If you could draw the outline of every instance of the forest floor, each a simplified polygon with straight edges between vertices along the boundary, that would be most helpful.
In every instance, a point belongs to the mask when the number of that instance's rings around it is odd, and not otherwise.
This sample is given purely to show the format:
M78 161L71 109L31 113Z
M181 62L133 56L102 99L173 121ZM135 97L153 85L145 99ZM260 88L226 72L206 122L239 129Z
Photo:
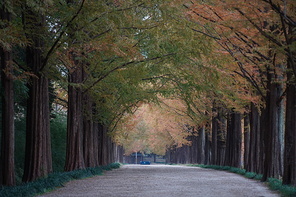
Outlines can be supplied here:
M269 190L265 184L255 180L245 178L243 176L228 172L195 167L172 165L124 165L120 168L115 170L104 172L104 175L81 180L77 180L66 183L64 187L48 193L41 195L43 197L55 197L59 196L68 197L74 197L86 196L91 197L95 196L108 197L151 197L155 196L160 197L192 197L196 196L207 197L241 197L246 196L255 197L272 197L281 196L277 193Z

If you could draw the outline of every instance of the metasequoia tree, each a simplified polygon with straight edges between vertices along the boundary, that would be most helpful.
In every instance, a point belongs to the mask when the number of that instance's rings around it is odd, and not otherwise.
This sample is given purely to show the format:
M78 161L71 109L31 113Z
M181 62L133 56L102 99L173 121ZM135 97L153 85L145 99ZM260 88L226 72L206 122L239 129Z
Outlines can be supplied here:
M259 97L253 97L252 88L244 78L237 78L230 70L233 69L233 65L229 65L229 70L224 70L223 65L228 61L232 60L223 54L218 55L210 60L205 58L201 60L194 60L195 62L204 65L192 70L194 74L188 72L187 74L192 76L188 86L192 88L182 88L182 96L179 98L185 100L188 107L188 114L196 123L200 127L205 127L209 136L211 134L211 158L210 163L216 165L225 165L225 158L238 158L235 164L228 164L237 166L241 163L240 159L241 151L241 138L240 134L241 130L241 125L240 121L232 121L232 116L228 114L237 113L235 114L244 113L246 105L251 101L256 101ZM236 147L234 152L225 152L226 148L229 150L234 148L232 147ZM205 143L208 140L203 133L200 134L205 137ZM236 112L230 110L235 108ZM233 138L231 136L233 135L238 135Z
M72 93L78 91L77 98L82 97L82 102L73 101L73 106L76 106L78 115L75 115L69 108L68 115L69 122L75 122L79 131L72 129L73 125L68 123L68 141L67 156L68 160L66 166L83 166L86 157L91 160L89 153L92 149L87 142L91 140L91 136L97 136L97 131L89 131L93 128L104 128L100 139L105 138L105 131L110 130L110 125L113 129L124 113L130 111L139 101L156 100L156 93L166 94L167 90L163 87L166 82L171 80L168 77L173 69L184 62L188 56L200 52L192 47L198 40L185 44L181 38L188 34L192 35L191 31L187 31L184 27L184 19L177 17L173 14L174 2L160 4L153 2L129 1L123 2L119 1L107 3L102 3L69 1L65 3L58 3L56 7L66 7L69 11L58 12L57 17L52 23L57 33L55 45L52 49L63 46L57 53L61 67L66 68L69 79L69 105L72 101ZM84 150L79 159L73 159L76 150ZM97 125L92 127L92 121ZM84 113L87 108L89 113ZM73 136L80 138L75 140ZM80 141L84 141L83 146ZM81 163L76 165L75 162ZM74 135L77 131L78 135Z
M83 153L83 111L82 89L79 85L83 80L83 69L79 61L75 60L77 55L73 50L73 54L69 53L70 58L73 62L69 70L68 77L69 83L74 84L78 84L78 88L69 84L68 89L68 105L67 118L68 116L67 123L67 142L65 170L68 171L84 168L85 167Z
M190 84L186 89L181 86L182 93L180 99L184 100L187 106L186 115L191 118L198 128L197 135L201 135L203 139L192 137L192 140L197 140L207 148L200 153L205 155L202 162L218 165L225 165L225 162L229 165L238 166L241 164L240 158L241 152L241 118L232 118L230 114L235 113L239 117L239 114L244 112L244 107L249 101L249 93L246 88L246 80L236 80L232 75L227 72L219 73L222 71L217 67L210 65L212 69L206 69L205 72L199 73L203 75L217 73L212 76L214 78L207 78L208 81L199 82L194 85L193 80L188 83ZM243 85L244 94L241 94L241 88L237 88L241 85ZM195 77L195 81L201 81L201 77ZM235 108L237 112L231 112L230 108ZM238 158L232 162L229 158ZM211 150L208 149L210 142L211 144ZM211 160L207 159L209 155L211 155ZM210 135L212 140L207 139ZM209 64L209 62L205 62L204 65ZM236 151L229 151L233 149ZM194 150L188 150L189 152ZM198 74L192 75L197 76ZM206 131L205 134L202 132ZM229 160L225 161L228 158Z
M25 4L24 7L24 28L26 36L30 43L26 49L26 63L32 75L31 76L28 83L29 95L27 107L26 140L26 149L25 164L23 180L25 182L31 181L43 176L45 176L52 171L52 166L49 121L49 103L48 80L45 70L46 61L44 57L46 45L45 37L46 33L45 14L42 10L48 6L45 2L41 2L34 7L33 5Z
M224 165L229 166L231 166L239 168L241 167L241 157L242 141L242 137L241 118L241 114L237 112L232 112L228 115L230 116L229 121L227 125L228 129L227 135L226 146L225 157L225 161Z
M264 140L265 153L264 180L269 176L278 177L281 173L280 143L281 143L282 130L281 123L283 119L281 117L282 100L281 96L283 91L280 83L276 83L282 80L283 70L286 61L284 57L290 57L290 50L286 42L285 33L281 35L282 29L286 32L285 24L284 20L289 23L293 20L289 14L285 17L279 2L274 1L263 1L237 2L228 1L224 2L216 2L213 4L200 3L198 2L193 6L184 5L191 10L191 16L197 18L200 22L192 30L215 39L222 51L228 52L236 61L239 69L234 72L247 79L254 87L258 95L261 95L262 101L267 104L263 111L262 117L267 118L261 126L264 131L265 137L260 138ZM282 46L286 48L284 53L280 49ZM210 27L204 24L212 24ZM268 46L267 48L262 46Z
M1 56L1 69L4 69L5 77L2 78L6 90L9 86L9 94L5 95L5 99L9 99L10 104L5 101L5 114L3 117L3 124L6 128L2 131L6 133L2 139L6 141L1 144L4 146L12 146L1 149L6 152L2 161L6 162L10 159L9 170L4 164L2 169L11 174L10 176L5 175L7 180L12 178L11 170L14 166L13 161L14 157L12 152L13 142L13 132L11 130L8 136L6 132L8 128L13 129L13 106L14 102L12 80L13 78L18 80L29 77L28 81L29 97L27 104L27 128L25 165L23 181L30 181L42 176L47 175L51 170L51 158L49 126L49 111L48 86L47 72L44 69L47 64L47 59L45 57L47 30L47 26L45 20L45 9L49 4L42 2L36 3L33 1L24 2L14 1L3 1L1 4L1 13L3 29L1 27L1 49L3 49L3 59ZM17 56L19 52L24 52L26 58ZM6 112L9 107L10 113ZM6 52L17 55L10 55Z
M68 120L67 155L65 168L67 171L86 167L92 167L101 164L106 164L111 160L105 157L111 154L108 149L113 145L108 144L109 139L106 135L106 125L102 124L100 119L93 119L100 116L94 116L93 113L101 113L101 111L94 111L96 105L94 97L92 98L90 89L111 73L118 68L111 68L109 63L121 58L117 51L120 50L116 43L113 43L112 39L116 39L113 34L117 35L116 32L111 31L111 27L108 27L108 23L114 23L112 18L117 11L113 5L108 5L103 3L99 6L89 2L87 3L83 2L68 5L74 8L75 17L69 27L70 37L74 38L75 42L71 41L71 48L67 50L68 55L60 58L68 70L69 89L68 94ZM83 13L92 13L88 18L81 15ZM90 81L96 76L96 81ZM82 37L77 37L77 35L85 35ZM70 32L76 32L75 34Z
M226 129L227 129L227 121L226 117L227 115L225 109L222 107L224 106L220 107L218 105L214 103L213 110L214 115L212 119L212 128L211 132L212 138L212 144L211 151L212 155L211 159L211 163L215 165L223 165L224 163L225 158L226 142L226 135L229 136Z
M13 72L12 49L12 46L8 47L9 46L0 45L1 74L1 89L3 93L2 98L2 129L1 146L0 181L0 185L15 185L14 158L14 97L13 81L14 77ZM0 19L2 23L0 27L2 31L2 29L9 29L11 18L10 1L4 1L0 6Z
M88 149L92 149L87 141L92 140L90 136L97 135L91 131L92 111L87 116L84 112L84 107L93 106L94 112L94 122L101 124L102 127L108 130L112 122L115 127L117 120L121 117L123 112L134 106L136 102L144 98L141 94L136 94L133 98L131 89L142 88L137 85L141 84L143 78L149 77L153 74L156 75L156 71L151 72L153 64L146 66L149 62L163 61L174 55L173 49L167 49L164 47L170 47L169 40L164 39L162 48L155 50L150 49L146 50L153 40L157 39L159 35L154 34L154 27L158 30L165 26L163 17L160 13L160 8L149 7L151 2L146 3L140 2L117 2L108 4L103 2L98 5L96 3L83 1L81 2L70 2L66 5L74 12L73 16L70 20L65 22L65 27L69 40L67 45L58 52L60 61L68 70L69 84L68 100L69 104L68 119L68 143L66 165L66 170L72 170L78 168L84 168L86 155L90 160ZM121 82L126 83L127 87L131 87L128 93L118 87ZM116 77L121 77L119 73L123 73L127 79L116 79ZM136 71L142 75L142 80L135 76ZM105 129L100 139L105 139ZM110 78L110 81L115 80L112 84L107 83ZM75 155L80 155L78 159L74 159ZM151 18L143 19L151 14ZM89 13L86 18L83 13ZM84 150L84 156L79 153ZM157 43L153 46L160 47ZM83 140L85 147L81 144ZM70 105L76 108L71 109ZM130 16L125 18L120 16ZM75 122L77 125L70 124ZM62 35L61 31L58 35ZM155 51L159 51L158 55ZM116 91L112 93L112 89ZM80 151L76 154L75 151Z
M252 102L251 107L251 112L249 113L250 121L250 133L249 150L249 154L247 164L245 167L248 171L252 172L256 172L262 174L263 172L262 166L263 160L263 156L264 150L263 150L261 145L262 143L261 139L262 137L262 133L260 129L260 113L258 108Z
M280 16L281 20L281 24L285 38L284 47L285 45L285 51L287 58L287 76L286 99L286 111L285 134L284 163L283 184L290 184L296 186L296 122L296 110L295 99L296 93L295 78L296 74L295 47L294 48L296 41L295 34L295 20L296 22L295 13L295 1L284 2L287 3L283 6L277 2L270 1L269 4L276 13Z

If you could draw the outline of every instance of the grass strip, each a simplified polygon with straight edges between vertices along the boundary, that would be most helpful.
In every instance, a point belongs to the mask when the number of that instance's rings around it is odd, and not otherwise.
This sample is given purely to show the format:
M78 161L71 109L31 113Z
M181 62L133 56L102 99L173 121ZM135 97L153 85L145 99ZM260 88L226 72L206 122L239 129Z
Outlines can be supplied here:
M49 174L46 178L42 178L38 179L35 181L27 183L24 183L20 185L16 186L10 186L0 187L0 197L29 197L44 193L55 189L59 187L63 187L65 183L70 181L73 180L81 179L103 174L103 171L108 171L114 169L119 168L121 164L119 163L113 163L106 166L101 166L93 168L89 168L78 170L67 172L61 172L53 173Z
M210 165L196 164L189 164L189 166L205 168L209 168L211 169L227 171L239 174L244 176L250 179L261 180L263 175L261 174L257 174L253 172L248 172L244 169L227 166ZM281 180L274 178L270 178L267 180L267 184L270 189L275 191L279 191L282 197L296 197L296 187L288 185L283 185Z

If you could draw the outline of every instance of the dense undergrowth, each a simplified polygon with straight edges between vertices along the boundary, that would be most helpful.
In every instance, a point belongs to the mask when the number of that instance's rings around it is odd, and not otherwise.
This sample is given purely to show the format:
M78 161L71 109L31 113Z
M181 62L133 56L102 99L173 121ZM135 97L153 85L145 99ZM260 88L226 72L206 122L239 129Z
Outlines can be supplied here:
M261 174L257 174L253 172L248 172L244 169L231 167L229 166L208 165L199 164L191 164L190 166L198 167L207 168L218 170L222 170L231 172L239 174L251 179L260 180L261 180L263 175ZM269 178L267 182L267 186L268 185L270 189L280 192L281 195L285 197L296 197L296 187L291 186L287 185L283 185L281 180L273 178Z
M105 171L115 169L120 167L121 164L117 163L113 163L106 166L103 166L78 170L67 172L58 172L48 175L48 177L39 179L35 181L21 184L21 185L9 187L4 187L0 188L0 196L3 197L29 197L44 193L55 189L59 187L63 187L63 184L72 180L86 178L98 175L102 175L104 170Z

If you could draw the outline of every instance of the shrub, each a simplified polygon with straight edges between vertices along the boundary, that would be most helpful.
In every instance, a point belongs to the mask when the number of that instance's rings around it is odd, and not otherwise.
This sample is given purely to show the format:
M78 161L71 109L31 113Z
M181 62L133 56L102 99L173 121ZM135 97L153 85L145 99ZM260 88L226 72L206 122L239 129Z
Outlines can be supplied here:
M20 185L12 187L4 187L0 188L0 196L11 197L27 197L34 196L38 194L44 193L51 190L55 189L55 188L63 186L63 184L69 181L76 179L80 179L94 176L95 175L100 175L102 174L104 169L109 170L115 169L120 167L120 163L113 163L106 166L97 167L78 170L67 172L57 172L50 174L45 178L41 178L35 181L27 183L24 183Z
M296 187L294 187L287 185L282 185L279 191L280 191L283 196L288 197L295 197L296 195Z
M252 179L256 176L256 173L252 172L247 172L243 175L246 177Z
M262 174L256 174L254 178L256 180L261 180L263 176Z
M231 167L229 170L231 172L232 172L243 175L246 173L246 170L244 169Z
M272 190L279 190L282 186L282 181L278 180L280 179L272 178L268 178L268 182L269 186Z
M222 169L223 170L227 171L230 170L231 167L229 166L223 166Z
M269 178L268 181L268 186L273 190L280 191L283 196L290 197L296 196L296 187L291 186L287 185L282 185L282 181L278 179L273 178Z

